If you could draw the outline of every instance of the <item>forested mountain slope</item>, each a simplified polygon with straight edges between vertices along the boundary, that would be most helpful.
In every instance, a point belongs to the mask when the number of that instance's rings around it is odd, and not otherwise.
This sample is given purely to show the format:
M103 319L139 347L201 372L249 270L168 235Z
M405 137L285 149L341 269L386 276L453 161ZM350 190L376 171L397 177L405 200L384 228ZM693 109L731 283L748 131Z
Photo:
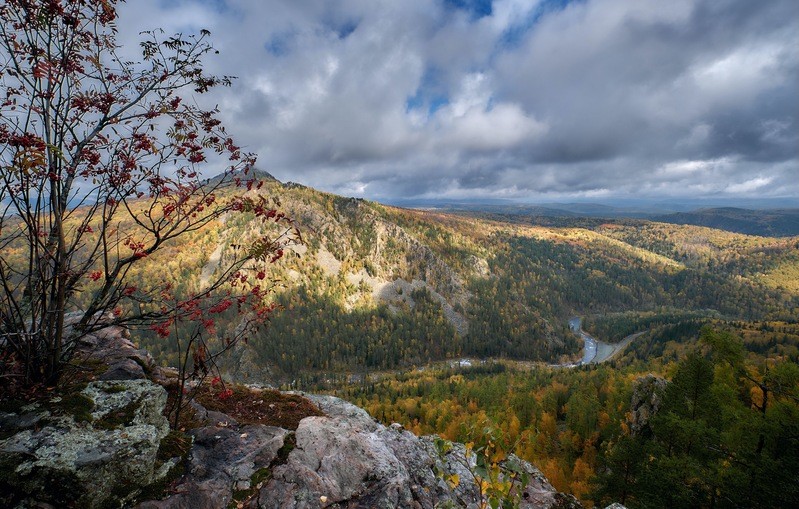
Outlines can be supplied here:
M270 178L259 192L279 199L279 209L298 223L306 243L295 247L277 264L252 269L267 272L280 310L274 314L269 329L237 351L232 364L241 378L279 380L313 377L325 373L393 369L459 356L493 357L553 361L578 354L581 346L565 325L569 315L676 309L732 319L791 320L799 308L799 239L753 237L699 227L626 220L610 221L560 219L555 225L540 225L398 208L327 194L296 184L282 184ZM161 256L152 258L139 276L172 279L188 291L244 242L254 227L245 215L216 224ZM143 342L166 363L170 363L172 346L152 337ZM219 318L218 328L235 327L235 312Z

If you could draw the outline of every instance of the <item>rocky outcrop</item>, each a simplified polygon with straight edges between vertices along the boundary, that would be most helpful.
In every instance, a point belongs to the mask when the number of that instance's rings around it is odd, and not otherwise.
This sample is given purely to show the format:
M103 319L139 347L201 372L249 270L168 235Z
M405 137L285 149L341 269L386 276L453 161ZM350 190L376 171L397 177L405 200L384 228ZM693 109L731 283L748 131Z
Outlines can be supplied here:
M412 308L416 305L412 295L415 290L426 289L431 297L440 303L444 316L461 336L468 334L469 326L467 319L462 314L458 313L445 297L438 293L433 286L426 282L418 279L414 279L409 282L403 279L397 279L392 282L379 281L371 282L373 298L389 303L390 305L402 302ZM353 275L353 279L358 277Z
M146 350L138 349L130 339L129 331L123 327L111 326L99 330L80 339L76 354L76 358L81 361L89 361L99 363L106 368L99 376L99 380L129 380L150 378L155 368L154 360Z
M378 271L383 278L389 280L397 279L391 275L397 271L402 274L409 275L426 283L453 304L466 305L471 297L466 288L462 277L427 245L419 241L400 226L383 220L376 220L374 224L375 238L370 258L374 260L389 260L389 266ZM391 251L399 249L405 254L398 260ZM394 264L390 263L393 259Z
M10 506L26 507L31 501L44 502L60 507L97 507L118 506L138 493L138 489L151 484L165 475L168 468L158 468L156 459L160 444L169 431L167 420L161 415L166 399L164 388L147 380L121 380L112 382L103 381L91 383L79 393L24 407L17 413L0 413L0 427L10 437L0 442L0 455L4 480L0 482L0 500Z
M243 493L240 498L244 499L256 491L260 485L259 479L267 475L270 467L276 460L290 432L281 428L259 425L254 425L239 427L226 421L219 421L214 425L192 430L193 444L187 460L186 473L171 490L173 494L162 500L145 501L138 505L138 509L164 509L168 508L209 509L229 507L236 493Z
M666 379L650 374L634 380L632 389L631 404L630 431L633 436L646 436L652 432L649 424L652 417L656 414L662 403L663 394L667 383Z
M143 502L138 509L208 508L232 505L254 509L346 507L351 508L401 508L478 507L480 492L468 468L470 464L464 447L458 443L442 456L437 451L433 437L418 438L397 424L387 427L376 422L362 409L334 397L308 395L327 415L302 419L296 432L266 427L209 426L192 432L195 440L188 462L187 474L173 489L175 493L163 500ZM533 466L516 458L512 458L528 475L530 482L518 491L523 508L580 508L575 498L557 492ZM454 486L445 481L453 474L459 474L460 482Z
M304 395L324 414L302 418L294 430L260 424L239 424L235 418L217 411L209 411L194 401L198 426L185 434L171 431L163 414L166 401L166 389L147 378L137 378L150 370L156 379L164 374L153 368L146 353L137 350L120 329L108 329L89 338L85 345L111 368L97 375L104 378L109 371L125 379L92 381L79 391L0 414L0 467L4 475L0 482L0 507L135 507L139 509L292 508L394 508L479 507L482 495L475 474L475 459L462 444L451 444L444 450L438 437L417 437L397 424L386 427L375 421L364 410L332 396ZM505 472L525 473L526 485L513 487L522 508L580 508L575 498L557 492L536 467L511 455L504 465ZM177 452L174 443L183 444Z
M390 508L397 507L432 507L436 495L424 491L423 486L436 486L436 479L428 463L413 449L412 439L403 432L382 427L369 432L356 424L332 417L311 417L303 420L295 434L296 445L289 455L286 464L278 466L273 470L273 478L261 489L258 497L249 507L284 509L289 508L314 507L308 503L319 501L322 507L335 504L346 504L359 507ZM407 466L400 458L412 461Z

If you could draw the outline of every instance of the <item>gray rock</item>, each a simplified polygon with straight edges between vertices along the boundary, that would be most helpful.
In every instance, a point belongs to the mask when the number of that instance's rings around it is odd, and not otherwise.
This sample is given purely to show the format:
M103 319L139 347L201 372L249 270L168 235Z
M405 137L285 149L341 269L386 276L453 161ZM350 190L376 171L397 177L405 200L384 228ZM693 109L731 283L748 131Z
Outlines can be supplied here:
M351 409L349 404L331 397L313 399L323 408L343 412L344 416L309 417L301 421L295 435L296 445L283 465L273 465L273 477L246 506L251 509L339 507L356 508L392 508L479 507L481 494L473 475L475 459L462 444L455 444L441 457L435 445L436 437L419 438L398 427L385 427ZM516 470L527 472L530 482L520 489L521 508L580 508L579 502L573 497L558 493L538 470L526 462L512 456ZM444 480L457 473L461 481L454 488Z
M206 426L193 431L194 442L188 460L187 473L173 495L161 501L147 501L138 505L138 509L211 509L221 507L227 507L232 499L234 491L257 490L257 486L251 485L256 474L261 474L274 463L279 451L290 432L285 429L261 425L239 427Z
M138 489L157 480L155 461L160 442L169 432L168 423L161 413L166 400L165 390L160 386L145 380L90 383L81 394L95 405L88 423L69 415L43 411L35 427L19 431L0 443L1 468L6 474L5 482L16 494L16 502L20 503L24 500L48 503L58 506L71 505L90 508L99 507L116 499L120 503L136 493Z
M440 463L434 446L425 444L424 438L420 439L410 432L400 428L386 428L380 427L377 433L396 457L405 467L408 473L410 481L409 488L414 500L418 502L420 507L429 507L446 500L452 500L451 490L442 479L437 478L435 471L437 459Z
M146 374L142 366L138 363L131 359L122 359L109 366L108 370L99 377L102 380L129 380L142 379L146 378Z
M189 404L194 413L194 418L201 422L205 426L218 426L223 427L234 426L238 426L238 423L235 419L228 415L223 413L211 410L210 411L196 401L190 401Z
M408 486L409 477L406 469L383 440L373 431L363 428L357 420L350 421L328 417L309 417L301 421L296 433L296 447L289 455L287 463L274 469L274 477L261 491L258 507L273 508L307 508L311 502L342 503L357 498L369 503L365 507L411 507L412 494Z
M39 424L43 418L50 414L40 408L19 413L14 413L0 412L0 429L8 433L32 428Z
M335 397L326 395L319 395L302 393L298 393L310 400L313 403L327 416L344 420L365 430L371 431L377 429L379 425L366 411L350 403Z
M76 353L77 359L92 359L107 365L107 370L98 377L102 380L120 380L147 379L156 368L154 360L146 350L138 349L130 339L130 334L127 328L117 326L109 326L81 338Z
M513 464L513 471L524 471L528 476L529 480L527 484L519 490L521 497L519 509L578 509L582 507L578 500L573 496L558 492L551 484L541 471L536 468L529 463L519 458L512 454L506 461L506 468Z
M169 426L167 420L162 414L166 401L166 392L164 388L148 380L119 380L115 381L102 381L90 383L81 393L91 399L94 403L94 408L91 413L93 420L99 421L116 413L128 410L131 414L131 420L126 420L126 425L150 424L158 427L158 433L163 437L169 432Z
M465 445L458 443L452 443L451 448L447 453L440 457L433 442L437 437L424 437L432 446L425 449L437 461L437 471L441 473L443 477L448 477L454 474L458 476L460 481L453 489L443 480L438 489L444 489L444 498L448 496L461 507L468 507L478 504L481 497L479 488L473 481L471 473L476 466L476 456L467 454Z
M657 412L662 404L662 400L667 381L652 374L648 374L635 380L632 387L631 406L630 431L633 436L646 436L652 432L649 424L651 419Z

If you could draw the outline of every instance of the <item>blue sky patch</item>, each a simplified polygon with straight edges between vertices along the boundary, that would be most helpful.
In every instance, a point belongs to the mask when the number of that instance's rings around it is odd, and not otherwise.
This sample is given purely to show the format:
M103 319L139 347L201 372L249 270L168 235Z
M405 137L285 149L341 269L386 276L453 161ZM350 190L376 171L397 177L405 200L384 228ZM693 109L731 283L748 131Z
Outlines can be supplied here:
M450 8L458 9L466 11L470 13L473 19L477 19L491 15L493 11L492 6L493 0L444 0L444 5Z
M268 52L277 57L283 57L289 54L295 34L292 32L282 32L273 35L264 45L264 49Z
M339 39L345 39L354 32L357 28L359 24L358 21L350 20L333 28Z
M406 113L413 110L422 111L426 111L428 116L434 114L436 111L449 104L449 97L447 88L442 79L442 71L433 66L429 66L425 70L420 83L414 95L407 98L406 103Z
M518 20L505 30L501 37L500 42L501 47L515 47L533 27L543 18L550 14L559 12L563 10L569 5L573 3L584 3L586 0L544 0L525 18Z
M425 111L428 116L434 115L436 111L449 104L449 97L442 95L425 96L422 90L420 88L414 96L408 97L406 101L406 112L417 111Z
M216 11L221 13L230 11L230 6L228 5L226 0L200 0L194 2L200 4L209 6ZM185 2L178 0L161 0L161 5L167 8L181 8L184 6Z

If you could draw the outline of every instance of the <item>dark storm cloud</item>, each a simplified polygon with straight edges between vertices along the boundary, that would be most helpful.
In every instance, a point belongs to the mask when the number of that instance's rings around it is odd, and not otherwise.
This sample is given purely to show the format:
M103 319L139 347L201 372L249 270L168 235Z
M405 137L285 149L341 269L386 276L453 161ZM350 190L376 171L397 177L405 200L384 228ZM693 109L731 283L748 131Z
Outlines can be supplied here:
M123 7L123 40L133 41L137 32L157 21L170 32L210 28L223 55L207 63L216 72L240 76L233 88L205 100L219 105L234 136L259 154L260 165L280 178L346 194L382 199L409 197L497 197L521 199L688 196L799 196L799 5L793 0L577 0L414 0L270 1L248 0L138 0Z

